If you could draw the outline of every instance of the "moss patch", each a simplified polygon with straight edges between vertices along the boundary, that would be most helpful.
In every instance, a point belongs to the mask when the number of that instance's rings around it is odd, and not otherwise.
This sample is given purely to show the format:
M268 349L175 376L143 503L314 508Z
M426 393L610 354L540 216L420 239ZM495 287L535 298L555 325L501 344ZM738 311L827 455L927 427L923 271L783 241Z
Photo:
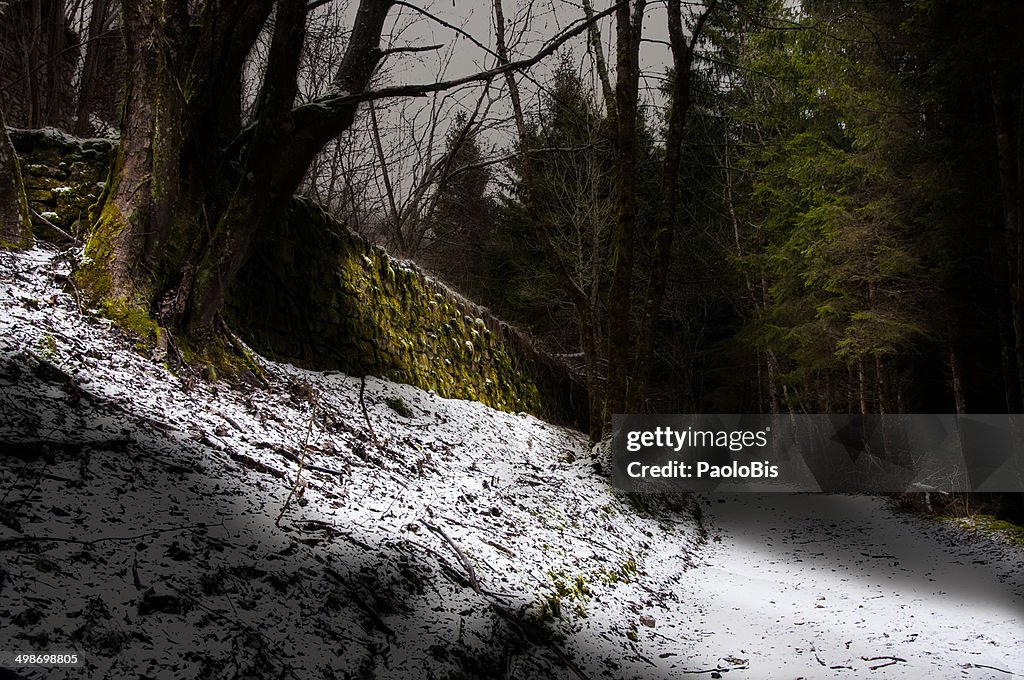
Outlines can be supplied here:
M1024 528L1011 522L997 518L993 515L985 514L976 514L965 517L952 517L948 516L938 517L942 521L948 522L980 534L989 535L1011 544L1024 547Z
M550 620L554 618L561 618L566 606L578 616L584 619L587 615L587 606L591 597L591 592L587 584L586 578L581 574L570 576L563 573L550 570L546 572L551 584L550 590L541 599L540 620Z
M234 379L244 373L250 373L260 378L264 378L264 373L256 358L240 344L232 341L228 329L210 330L201 337L179 339L177 346L185 362L190 366L199 370L207 381L211 382L221 379Z

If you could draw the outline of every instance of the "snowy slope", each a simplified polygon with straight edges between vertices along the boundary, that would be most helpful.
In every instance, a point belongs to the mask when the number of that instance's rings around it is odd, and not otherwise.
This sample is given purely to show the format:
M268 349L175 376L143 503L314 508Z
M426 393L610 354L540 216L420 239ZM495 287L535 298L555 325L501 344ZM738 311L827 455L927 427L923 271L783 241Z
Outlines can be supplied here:
M53 284L64 272L48 250L0 255L0 291L5 455L0 460L6 526L0 527L4 578L0 595L0 649L81 650L89 663L88 677L122 677L135 668L148 677L364 677L399 678L481 676L562 677L565 673L628 678L643 675L661 646L639 617L663 615L657 605L683 577L698 534L687 508L638 514L595 473L582 436L526 416L500 413L474 403L440 399L418 389L367 379L362 401L360 380L267 363L272 389L234 388L171 375L160 364L129 350L132 341L101 320L77 314L74 299ZM302 450L307 451L302 494L275 524L294 485ZM399 397L412 413L403 418L386 402ZM48 453L14 441L47 442ZM650 564L664 576L640 578Z
M57 286L68 265L49 250L0 254L0 650L80 650L86 669L17 671L22 677L273 678L649 678L1006 677L1024 671L1021 551L965 539L964 532L893 515L878 499L816 496L720 496L702 500L703 524L693 519L693 506L683 499L633 499L611 492L579 433L467 402L445 400L411 387L266 363L270 388L211 385L192 375L173 376L102 319L77 311L75 299Z

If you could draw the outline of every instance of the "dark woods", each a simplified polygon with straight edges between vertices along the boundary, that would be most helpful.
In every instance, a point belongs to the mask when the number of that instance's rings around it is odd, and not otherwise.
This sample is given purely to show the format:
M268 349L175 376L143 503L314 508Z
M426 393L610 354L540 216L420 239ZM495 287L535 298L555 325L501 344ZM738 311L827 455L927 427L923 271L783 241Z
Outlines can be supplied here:
M216 331L225 299L258 242L273 230L296 191L317 199L354 229L435 272L465 294L526 329L579 372L590 393L591 435L599 437L610 413L629 411L740 412L1021 412L1024 392L1024 236L1021 232L1024 66L1019 51L1024 9L1018 2L891 1L787 2L772 0L646 3L638 0L566 9L566 30L523 48L529 11L492 2L492 36L463 39L483 50L479 72L407 86L391 65L445 48L399 40L391 23L400 13L437 26L437 18L399 1L363 0L355 7L303 0L166 3L11 0L3 13L0 78L9 126L58 126L81 135L120 129L121 147L93 221L78 282L117 319L145 318L197 346Z

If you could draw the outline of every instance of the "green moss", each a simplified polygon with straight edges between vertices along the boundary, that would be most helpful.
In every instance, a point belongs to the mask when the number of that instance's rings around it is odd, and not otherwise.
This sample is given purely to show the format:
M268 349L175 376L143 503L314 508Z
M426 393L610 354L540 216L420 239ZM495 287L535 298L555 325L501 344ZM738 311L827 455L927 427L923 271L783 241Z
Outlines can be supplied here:
M214 382L221 379L234 379L244 372L249 372L261 379L265 379L264 372L256 357L239 343L235 342L226 334L230 331L225 330L210 330L196 337L185 337L177 339L177 346L186 364L200 371L208 382Z
M400 397L389 397L385 399L385 403L394 411L399 415L406 418L414 416L411 410Z
M341 258L337 269L343 300L353 301L354 309L343 315L349 320L344 332L348 337L372 339L376 350L372 357L362 351L355 365L346 366L350 371L371 374L433 390L442 397L472 399L503 410L541 413L540 389L518 371L508 349L490 335L480 333L474 320L461 305L438 292L416 272L394 267L383 253L354 242L354 247Z
M548 570L547 575L551 582L551 590L541 598L541 619L562 618L564 600L578 616L586 618L587 614L587 605L591 596L591 591L587 585L585 577L581 574L571 577L561 572Z
M635 579L638 573L637 566L635 559L631 556L618 567L611 569L600 568L601 579L609 585L621 582L627 583Z
M48 333L44 332L37 341L36 346L36 352L41 358L47 361L54 362L57 356L57 346L54 337Z
M105 315L123 329L128 331L135 335L142 343L140 348L146 348L154 346L160 339L161 330L159 326L141 306L119 298L111 299L107 298L100 301Z
M940 520L949 522L978 533L994 536L1011 544L1024 547L1024 527L988 514L977 514L966 517L939 517Z

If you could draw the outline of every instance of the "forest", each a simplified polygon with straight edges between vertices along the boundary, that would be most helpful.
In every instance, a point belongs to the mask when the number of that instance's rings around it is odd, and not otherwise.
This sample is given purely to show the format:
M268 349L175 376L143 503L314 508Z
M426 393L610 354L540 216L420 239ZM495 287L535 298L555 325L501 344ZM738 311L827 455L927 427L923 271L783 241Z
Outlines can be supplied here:
M994 634L984 653L959 654L971 633L1019 626L1022 493L920 493L891 498L650 495L608 489L612 418L621 414L894 415L1024 414L1024 3L1012 0L452 0L0 0L0 544L0 629L0 679L44 676L5 670L7 649L81 650L93 677L244 677L681 677L691 673L766 678L782 668L833 678L848 669L994 678L1020 672L1021 641ZM850 611L832 603L857 591L793 565L807 558L864 584L895 578L898 584L849 631ZM912 601L922 620L973 612L960 626L923 632L935 655L901 647L919 636L891 604L910 591L931 590L934 573L950 588ZM809 621L807 636L773 618L776 606ZM946 523L903 526L907 508ZM980 593L1007 606L971 608L975 578ZM761 603L734 619L717 602ZM692 568L714 583L705 593L685 579ZM159 637L168 620L185 632L180 642ZM251 624L281 617L281 636ZM123 580L132 597L114 594L110 580ZM779 606L764 579L793 601ZM212 625L223 650L202 640Z

